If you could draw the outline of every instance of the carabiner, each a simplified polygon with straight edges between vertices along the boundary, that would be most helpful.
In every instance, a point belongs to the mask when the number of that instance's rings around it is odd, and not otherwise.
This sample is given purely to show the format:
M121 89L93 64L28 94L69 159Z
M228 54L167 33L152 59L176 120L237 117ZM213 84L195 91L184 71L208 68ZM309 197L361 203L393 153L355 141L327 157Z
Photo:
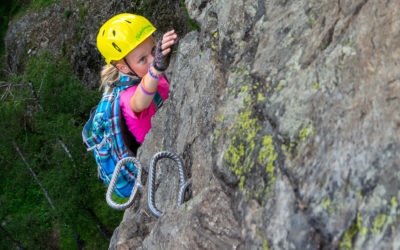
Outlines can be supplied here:
M156 171L156 165L158 161L163 158L168 158L174 160L177 164L179 172L180 187L178 195L178 206L182 205L184 200L184 194L186 189L190 183L190 181L185 181L184 173L182 163L180 157L175 154L167 151L163 151L158 153L153 156L150 166L149 170L148 181L149 185L148 190L148 203L151 214L158 219L164 213L156 208L155 203L155 180L154 176Z
M114 170L106 195L106 200L109 206L112 208L119 210L123 210L129 207L130 207L133 202L135 196L138 189L143 189L143 185L141 183L141 175L142 167L139 161L134 157L127 157L118 161L118 162ZM112 194L115 188L116 182L120 171L122 166L128 162L133 162L137 170L137 177L135 181L135 183L128 201L125 203L121 204L117 203L112 200Z

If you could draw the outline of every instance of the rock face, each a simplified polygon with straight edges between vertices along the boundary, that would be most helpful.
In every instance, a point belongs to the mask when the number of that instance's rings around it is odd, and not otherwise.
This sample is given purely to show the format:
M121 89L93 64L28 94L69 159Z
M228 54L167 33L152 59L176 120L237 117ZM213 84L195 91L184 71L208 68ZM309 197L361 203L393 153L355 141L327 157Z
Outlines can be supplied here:
M153 121L153 127L141 149L140 158L143 164L148 164L153 154L163 149L175 152L182 157L188 177L192 178L192 198L179 208L175 208L178 177L172 163L166 162L159 165L156 198L156 202L166 214L157 220L146 216L146 194L139 198L135 207L127 210L121 225L114 234L110 249L267 249L398 249L400 245L399 215L400 183L399 161L400 155L400 70L400 3L395 1L314 1L237 0L199 1L185 0L189 13L201 26L201 32L191 32L180 40L179 49L170 68L171 93L169 99Z
M99 25L115 14L123 11L134 12L148 8L158 8L147 15L162 32L174 27L182 35L168 74L171 84L169 100L153 119L153 126L138 154L143 165L148 165L154 153L163 150L175 152L182 158L187 178L192 178L191 198L177 209L178 175L173 162L163 161L158 166L155 197L157 205L165 214L157 220L149 216L146 192L138 196L134 206L126 210L123 221L115 231L109 249L391 249L400 249L400 160L400 3L396 1L344 0L333 1L243 0L185 0L189 13L202 29L183 35L190 29L177 1L162 1L163 7L153 0L142 3L138 1L87 1L80 7L73 1L62 1L40 14L29 13L10 26L6 41L9 53L8 61L12 71L19 71L24 65L22 58L38 49L48 48L57 53L65 53L70 59L78 76L90 86L98 85L98 74L103 63L95 48L95 38Z

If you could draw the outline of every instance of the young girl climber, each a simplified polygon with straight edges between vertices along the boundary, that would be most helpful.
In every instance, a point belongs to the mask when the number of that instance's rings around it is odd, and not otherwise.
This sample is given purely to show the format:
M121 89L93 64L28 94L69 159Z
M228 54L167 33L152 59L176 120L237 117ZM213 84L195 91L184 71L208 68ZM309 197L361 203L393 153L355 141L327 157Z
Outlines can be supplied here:
M151 128L151 119L164 100L168 98L169 90L169 84L163 73L168 68L172 47L177 39L177 34L172 30L164 34L161 41L156 44L152 35L156 29L145 17L126 13L114 16L100 28L97 38L97 47L107 63L101 73L101 88L105 90L96 110L92 114L82 133L83 139L89 150L93 150L98 168L98 176L105 184L110 184L115 167L121 160L131 156L136 156L137 149L143 143L145 136ZM117 179L114 191L118 196L125 197L130 195L135 183L137 172L135 165L130 162L123 165Z
M152 34L156 29L147 19L139 15L127 14L120 14L110 19L100 28L97 39L97 45L99 50L104 57L107 64L103 69L101 73L101 88L105 88L107 93L111 91L110 83L125 82L135 80L130 88L123 90L120 94L120 105L123 117L129 130L140 144L142 144L146 135L149 131L151 127L151 118L156 112L156 104L152 103L157 90L163 100L168 99L169 88L169 84L164 76L163 72L167 69L172 46L176 43L177 35L174 30L168 31L156 45ZM134 84L140 81L138 85Z

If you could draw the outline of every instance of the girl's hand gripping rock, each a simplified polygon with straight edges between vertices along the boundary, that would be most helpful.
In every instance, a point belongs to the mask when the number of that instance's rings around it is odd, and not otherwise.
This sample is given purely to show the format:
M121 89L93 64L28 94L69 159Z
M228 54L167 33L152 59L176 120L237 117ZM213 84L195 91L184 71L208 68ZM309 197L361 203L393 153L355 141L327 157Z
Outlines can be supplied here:
M154 68L158 71L162 72L166 70L168 68L172 50L174 44L175 44L177 37L177 35L174 30L172 30L164 34L162 41L159 41L157 44L154 56L153 65Z

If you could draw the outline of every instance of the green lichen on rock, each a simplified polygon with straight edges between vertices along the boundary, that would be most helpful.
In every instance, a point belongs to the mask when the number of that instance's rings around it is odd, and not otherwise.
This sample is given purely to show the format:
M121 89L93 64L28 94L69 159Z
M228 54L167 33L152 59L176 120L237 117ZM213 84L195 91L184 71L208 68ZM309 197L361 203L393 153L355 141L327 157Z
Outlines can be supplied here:
M286 82L285 80L280 80L277 86L276 85L276 90L278 90L278 91L282 89L284 86Z
M348 250L353 249L352 242L354 237L358 234L359 230L356 223L353 223L351 227L347 230L343 237L342 241L340 243L340 249L344 249Z
M244 109L233 119L233 123L229 130L223 132L225 136L231 136L227 149L225 150L223 158L229 170L237 176L239 182L238 186L240 191L245 191L246 199L254 198L261 199L265 194L269 192L269 188L275 181L274 173L275 169L274 162L278 155L275 151L271 134L263 137L260 133L262 130L262 122L253 114L252 109L256 102L263 101L265 97L260 93L256 93L255 99L251 92L257 84L251 77L247 66L240 66L233 70L235 87L239 92L238 97L242 99ZM258 177L256 182L253 177L251 182L246 181L250 175ZM266 179L268 183L267 188L265 184ZM254 167L257 165L256 170ZM241 83L238 85L235 83Z
M267 187L258 186L250 188L246 192L246 197L249 198L251 197L260 198L265 195L269 194L271 185L275 183L276 179L275 174L275 166L274 164L278 156L278 155L273 144L273 137L270 135L263 136L261 142L259 139L259 133L262 128L258 119L253 117L251 110L247 110L241 113L235 118L235 122L233 129L235 135L232 137L227 149L224 154L224 159L230 169L239 179L239 190L244 191L245 187L246 177L249 175L256 164L264 169L268 182ZM256 161L252 160L256 157ZM259 167L257 171L261 171Z
M375 218L372 224L373 226L372 230L370 230L374 233L381 233L381 230L385 223L387 219L387 215L385 214L378 214Z
M341 242L340 243L340 249L345 249L347 250L354 249L353 247L353 243L354 239L360 232L364 234L366 234L362 232L364 232L365 228L362 227L362 218L360 215L358 212L356 220L354 222L350 227L344 234Z
M331 200L332 199L328 198L322 203L322 205L324 209L328 209L329 213L333 213L335 211L335 207L334 206L331 202Z
M263 250L269 250L270 248L268 246L268 241L265 239L263 242Z
M258 101L262 101L266 98L260 93L258 93L257 100Z
M324 208L325 209L329 206L331 202L330 198L326 199L322 204L322 205Z
M314 134L315 130L313 126L311 125L305 127L299 131L299 137L300 141L306 141L306 140L309 136Z
M224 155L224 161L229 164L229 169L236 175L240 178L240 182L239 186L240 190L243 190L245 178L245 175L250 172L254 165L254 162L250 159L255 149L255 144L254 140L256 136L258 131L260 131L261 127L258 123L257 118L251 118L251 111L248 110L240 113L235 119L235 124L233 128L236 133L236 136L233 136Z
M391 200L392 207L396 208L398 204L397 205L396 197L393 196Z
M262 146L260 150L258 158L258 162L263 165L266 164L265 170L269 181L267 187L265 191L266 195L268 195L270 187L275 183L276 179L274 175L275 168L274 163L278 155L275 151L275 149L273 145L273 140L271 135L267 135L263 137Z
M314 28L316 24L317 23L315 14L313 13L312 12L309 16L308 18L307 16L306 23L308 24L312 27L310 28Z
M359 199L362 200L363 198L363 194L362 196L361 191L358 191L357 196L358 194Z

